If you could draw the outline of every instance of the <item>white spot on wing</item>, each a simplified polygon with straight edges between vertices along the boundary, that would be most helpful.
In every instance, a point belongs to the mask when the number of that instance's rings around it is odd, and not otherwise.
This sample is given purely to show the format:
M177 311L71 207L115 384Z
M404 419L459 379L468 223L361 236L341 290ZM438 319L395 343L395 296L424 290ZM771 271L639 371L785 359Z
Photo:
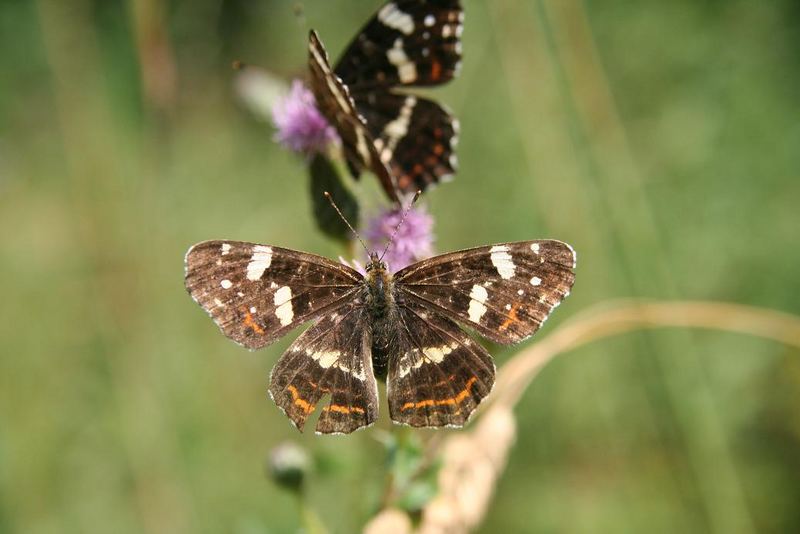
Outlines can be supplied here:
M381 153L381 158L384 163L388 163L391 159L393 153L398 143L407 133L411 118L417 99L412 96L407 96L397 118L391 122L387 123L383 130L383 137L388 139L386 146Z
M468 310L468 316L471 321L475 323L478 323L487 310L486 306L484 305L488 297L488 293L486 289L479 285L473 285L470 295L471 299Z
M224 280L221 280L220 285L223 289L229 289L231 288L233 284L230 280L226 279L222 279Z
M434 363L441 363L447 355L451 353L455 347L445 345L440 347L432 347L424 348L422 352L428 360Z
M428 14L424 19L424 24L426 27L430 27L434 25L436 21L436 19L433 14Z
M397 68L400 81L404 83L411 83L417 79L416 65L409 59L403 47L403 39L396 39L392 48L387 51L387 58L389 62Z
M247 266L247 280L256 281L260 279L266 270L270 267L272 258L272 250L270 247L259 245L253 246L253 253L250 261Z
M257 309L255 306L251 306L253 307L250 307L249 311L251 312L249 313L256 313Z
M311 354L312 358L318 362L320 366L327 369L337 363L341 355L341 351L335 350L333 351L326 351L316 352Z
M325 351L315 351L311 349L307 349L305 354L315 360L324 370L333 367L350 374L359 380L363 381L367 378L363 368L352 369L347 366L344 361L343 355L339 350Z
M453 352L459 346L455 342L448 345L444 345L437 347L427 347L422 349L422 353L423 357L420 357L420 353L419 349L413 349L404 359L399 367L399 377L401 378L407 375L414 369L420 368L424 364L429 363L438 364L442 362L447 355ZM414 360L411 365L407 365L412 358Z
M540 245L537 243L533 243L530 247L534 254L539 254L540 250Z
M221 246L221 255L226 255L230 252L231 246L229 243L223 243Z
M391 28L398 30L407 35L410 35L414 30L414 22L412 16L400 10L395 3L389 3L382 8L378 14L378 18L382 23Z
M531 285L536 286L537 286L541 285L542 279L536 276L533 276L530 281Z
M283 286L276 291L274 295L275 314L283 326L289 325L293 320L294 314L291 300L292 296L291 288L287 286Z
M497 270L502 279L509 279L513 277L515 272L515 265L511 256L508 252L508 246L493 246L490 250L490 258L493 265Z

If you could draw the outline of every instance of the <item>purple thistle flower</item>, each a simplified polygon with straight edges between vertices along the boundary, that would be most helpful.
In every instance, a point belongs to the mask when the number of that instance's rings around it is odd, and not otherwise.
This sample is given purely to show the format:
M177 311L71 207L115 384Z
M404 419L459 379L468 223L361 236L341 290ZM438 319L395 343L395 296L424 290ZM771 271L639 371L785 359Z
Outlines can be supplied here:
M272 109L273 121L277 129L275 139L287 148L295 152L307 155L324 151L329 143L338 143L339 139L334 129L327 122L316 107L316 102L312 92L304 86L300 80L294 80L290 91L285 97L275 103Z
M397 271L410 264L433 255L433 218L423 207L413 207L409 209L404 223L399 229L387 251L384 260L388 265L391 271ZM380 214L369 221L364 232L364 236L371 250L380 253L390 239L402 217L403 210L394 208Z

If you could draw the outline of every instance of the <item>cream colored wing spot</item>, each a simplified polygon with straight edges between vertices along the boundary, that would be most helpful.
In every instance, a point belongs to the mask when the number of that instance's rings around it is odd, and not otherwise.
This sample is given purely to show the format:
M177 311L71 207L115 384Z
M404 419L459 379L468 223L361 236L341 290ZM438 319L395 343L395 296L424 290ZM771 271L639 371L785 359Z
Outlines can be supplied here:
M488 297L487 289L479 285L473 285L470 295L471 298L468 310L468 316L471 321L478 324L487 310L485 303Z
M274 295L275 314L283 327L291 324L294 316L292 302L291 303L292 295L291 287L283 286L276 291Z

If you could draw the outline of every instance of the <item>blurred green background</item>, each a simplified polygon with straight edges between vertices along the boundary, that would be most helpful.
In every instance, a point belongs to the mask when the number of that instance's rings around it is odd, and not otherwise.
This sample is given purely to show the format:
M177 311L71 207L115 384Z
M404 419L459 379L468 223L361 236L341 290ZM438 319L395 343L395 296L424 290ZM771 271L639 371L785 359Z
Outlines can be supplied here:
M306 30L318 28L334 58L358 28L380 5L379 1L130 0L16 1L0 1L0 500L1 532L292 532L298 523L293 500L263 477L263 462L272 446L288 438L306 445L324 467L311 483L309 499L334 532L355 532L372 513L384 483L384 451L371 430L332 439L297 433L265 395L269 370L290 339L252 354L225 339L183 290L183 253L193 242L213 238L251 240L336 256L342 252L313 227L304 165L271 141L272 128L249 114L234 98L231 60L242 59L288 79L304 75ZM800 214L800 4L795 0L622 1L536 0L493 2L466 1L463 76L434 94L461 117L460 174L428 196L440 251L499 241L551 237L569 241L579 253L576 287L539 336L595 303L618 297L715 299L800 313ZM486 532L799 532L800 521L800 354L774 342L710 331L667 330L613 337L558 359L533 383L517 409L520 436L482 530ZM518 348L495 352L500 366ZM367 179L365 197L377 201L377 191ZM378 427L389 427L385 407Z

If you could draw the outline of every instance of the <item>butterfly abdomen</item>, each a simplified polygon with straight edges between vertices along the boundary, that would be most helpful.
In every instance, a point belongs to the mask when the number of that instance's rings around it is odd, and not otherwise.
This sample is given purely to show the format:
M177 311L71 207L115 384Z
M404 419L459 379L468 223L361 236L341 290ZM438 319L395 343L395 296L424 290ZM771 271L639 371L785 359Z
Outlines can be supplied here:
M394 283L392 277L385 268L378 267L369 271L367 276L365 301L371 319L370 323L372 334L372 357L373 369L377 377L385 378L388 367L388 355L392 353L392 348L396 342L396 333L397 315L394 291Z

